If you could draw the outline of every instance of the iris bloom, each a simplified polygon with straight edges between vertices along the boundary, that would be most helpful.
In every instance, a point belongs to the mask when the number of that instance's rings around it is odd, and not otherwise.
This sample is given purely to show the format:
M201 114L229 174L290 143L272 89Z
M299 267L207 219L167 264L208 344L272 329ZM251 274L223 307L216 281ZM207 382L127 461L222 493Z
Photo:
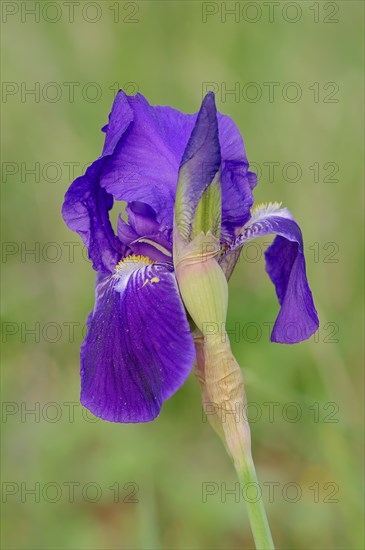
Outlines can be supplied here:
M144 422L153 420L159 413L163 402L180 388L190 373L196 357L195 371L202 385L204 400L225 403L242 389L242 380L223 338L227 301L227 284L244 242L270 233L277 236L266 252L266 270L275 287L280 308L271 336L272 341L290 344L310 337L318 329L318 319L307 280L301 230L289 211L278 204L262 205L253 209L253 189L257 181L249 166L240 132L232 120L216 111L213 93L205 96L199 114L187 115L169 107L151 106L142 95L128 96L120 90L115 99L105 131L105 142L101 156L70 187L65 196L62 215L69 228L79 233L87 249L94 269L97 273L94 308L87 321L88 331L81 349L81 403L96 416L112 422ZM115 200L127 202L128 224L119 216L116 236L108 215ZM227 396L216 395L212 389L217 380L232 381ZM209 345L204 329L213 323L220 329ZM224 370L216 363L218 355L226 358ZM222 433L222 426L215 425L217 431Z

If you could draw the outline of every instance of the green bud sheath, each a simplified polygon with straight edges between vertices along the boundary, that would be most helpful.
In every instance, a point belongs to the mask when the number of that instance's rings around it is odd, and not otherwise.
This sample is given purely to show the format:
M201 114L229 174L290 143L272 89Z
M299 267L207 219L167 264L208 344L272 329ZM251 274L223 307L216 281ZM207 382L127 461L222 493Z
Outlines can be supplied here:
M199 330L204 334L213 325L218 328L225 322L228 302L228 287L226 279L216 259L219 248L219 241L210 233L205 235L202 231L198 236L193 239L189 244L185 244L178 233L174 233L174 250L173 254L175 271L183 301L185 306Z
M229 340L225 328L228 299L228 287L226 278L216 259L219 247L217 239L210 233L201 233L187 245L179 237L175 241L174 256L176 276L183 301L199 332L196 332L197 359L195 370L201 386L205 411L214 428L222 438L235 462L242 462L242 451L246 454L250 448L250 436L247 423L244 417L245 409L243 379L242 372L231 351Z

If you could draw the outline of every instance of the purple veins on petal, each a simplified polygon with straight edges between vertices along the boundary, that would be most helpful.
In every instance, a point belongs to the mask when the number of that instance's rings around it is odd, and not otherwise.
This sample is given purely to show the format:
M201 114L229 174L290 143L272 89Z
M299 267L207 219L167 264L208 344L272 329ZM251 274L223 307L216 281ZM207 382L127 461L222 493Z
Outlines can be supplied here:
M105 278L97 285L95 307L88 320L88 332L81 350L81 403L98 417L114 422L146 422L152 420L159 414L163 401L169 398L183 384L190 372L195 356L194 344L184 308L180 298L172 268L162 264L156 264L143 257L130 256L118 265L115 274Z

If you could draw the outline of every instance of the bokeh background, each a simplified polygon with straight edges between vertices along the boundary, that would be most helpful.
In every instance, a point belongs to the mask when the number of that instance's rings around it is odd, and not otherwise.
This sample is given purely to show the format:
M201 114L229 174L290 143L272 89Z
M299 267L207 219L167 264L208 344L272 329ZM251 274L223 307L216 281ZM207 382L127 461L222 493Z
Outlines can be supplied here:
M315 337L294 347L270 344L268 325L274 321L278 308L274 290L264 271L264 242L246 250L231 281L228 328L241 334L232 336L232 347L245 373L252 425L254 456L277 549L363 549L362 527L363 479L362 267L363 97L363 3L359 1L271 3L177 1L81 2L2 2L2 133L3 137L2 212L2 329L2 410L3 549L233 549L253 547L243 496L227 492L237 489L234 472L222 446L202 415L198 385L193 377L164 406L158 420L146 425L114 425L93 419L79 406L79 352L85 320L93 305L94 274L82 251L80 239L65 227L60 214L64 194L72 178L100 154L104 135L98 130L106 123L115 92L121 86L129 93L142 92L152 104L170 105L187 112L197 111L208 82L216 91L218 109L234 118L244 137L248 156L261 178L255 193L256 201L282 200L298 219L304 234L308 274L322 324ZM114 207L113 216L124 209L120 203Z

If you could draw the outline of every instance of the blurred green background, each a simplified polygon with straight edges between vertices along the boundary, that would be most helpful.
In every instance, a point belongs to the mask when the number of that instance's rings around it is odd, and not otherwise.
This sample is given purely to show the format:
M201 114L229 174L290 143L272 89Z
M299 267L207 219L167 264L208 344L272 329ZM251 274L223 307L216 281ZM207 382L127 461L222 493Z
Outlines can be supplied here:
M157 421L144 425L112 425L86 416L79 404L79 352L86 316L93 306L94 273L82 254L81 240L64 226L60 213L64 194L72 178L100 154L104 135L98 129L105 124L117 88L143 93L152 104L169 105L190 113L198 110L206 82L214 84L219 110L233 117L242 132L250 161L256 164L261 177L255 192L255 201L281 200L293 212L304 233L308 274L322 325L315 337L294 347L270 344L268 324L274 322L278 309L274 290L264 270L263 244L246 250L231 281L228 329L239 329L240 337L232 336L232 347L244 371L252 423L253 452L276 545L279 549L362 549L363 457L362 291L363 73L364 4L358 1L289 3L169 1L114 2L2 2L2 127L3 143L2 206L3 334L2 501L4 549L236 549L253 547L243 496L227 492L236 488L234 471L221 444L202 415L198 385L193 377L165 404ZM214 494L204 495L204 487Z

